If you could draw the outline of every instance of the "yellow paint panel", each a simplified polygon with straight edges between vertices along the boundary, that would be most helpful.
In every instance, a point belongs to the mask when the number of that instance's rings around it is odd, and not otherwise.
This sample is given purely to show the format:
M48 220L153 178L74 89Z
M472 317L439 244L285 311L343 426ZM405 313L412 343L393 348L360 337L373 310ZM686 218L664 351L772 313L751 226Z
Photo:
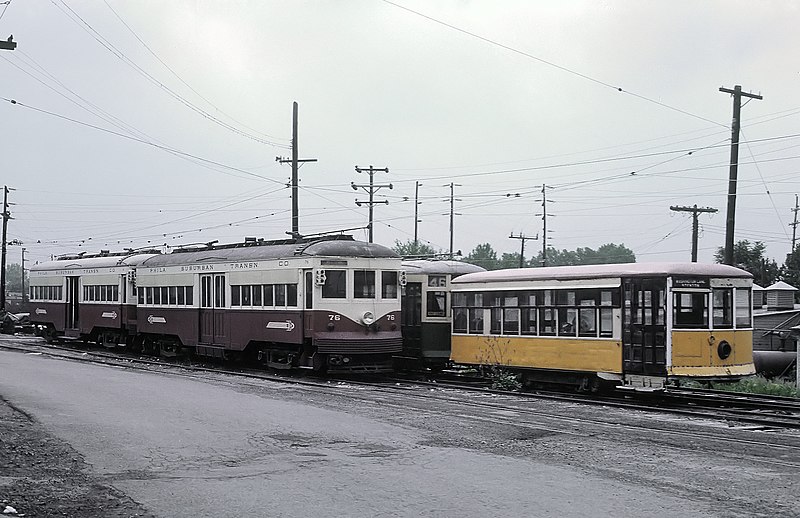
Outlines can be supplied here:
M610 340L589 340L535 337L496 337L475 335L469 336L457 335L452 337L451 359L457 363L468 364L498 365L519 367L613 373L622 374L622 342Z
M725 366L695 367L673 367L667 371L670 376L691 377L714 378L723 378L733 376L745 376L755 374L755 367L751 362L750 364Z
M752 345L752 330L716 330L712 332L704 331L672 331L672 363L673 369L679 369L685 367L713 367L752 366L753 362ZM727 359L721 359L718 354L718 346L723 340L728 342L732 348L732 353Z

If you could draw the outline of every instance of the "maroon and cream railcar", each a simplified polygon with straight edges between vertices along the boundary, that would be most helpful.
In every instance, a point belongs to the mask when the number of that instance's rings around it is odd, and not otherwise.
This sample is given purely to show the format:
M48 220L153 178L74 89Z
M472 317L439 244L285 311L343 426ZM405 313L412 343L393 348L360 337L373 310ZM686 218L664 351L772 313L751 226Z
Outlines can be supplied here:
M135 282L135 267L154 254L136 253L113 254L102 253L94 256L64 256L52 261L36 264L30 270L29 303L32 323L38 326L42 335L51 340L59 337L95 341L104 345L123 343L135 333L137 316Z
M387 371L391 369L391 357L402 350L399 287L402 280L400 258L390 249L380 245L357 241L348 235L315 239L250 242L156 255L143 261L136 269L139 344L148 349L169 353L182 348L192 348L197 355L226 358L239 356L258 359L275 368L306 368L321 371Z

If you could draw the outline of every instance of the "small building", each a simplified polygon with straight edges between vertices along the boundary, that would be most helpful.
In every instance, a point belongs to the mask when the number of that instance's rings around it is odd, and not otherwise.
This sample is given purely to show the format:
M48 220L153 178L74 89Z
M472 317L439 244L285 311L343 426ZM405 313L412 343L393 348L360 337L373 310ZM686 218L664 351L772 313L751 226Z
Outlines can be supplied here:
M754 283L752 290L753 303L752 304L755 311L763 307L765 303L765 292L764 288Z
M764 289L766 301L767 310L771 311L790 310L794 308L794 301L795 293L798 289L782 281L779 281Z

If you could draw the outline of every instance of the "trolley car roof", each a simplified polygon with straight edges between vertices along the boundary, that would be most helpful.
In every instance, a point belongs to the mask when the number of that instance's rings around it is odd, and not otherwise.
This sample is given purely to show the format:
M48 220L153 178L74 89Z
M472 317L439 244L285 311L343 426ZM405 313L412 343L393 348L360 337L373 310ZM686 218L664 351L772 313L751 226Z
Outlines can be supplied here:
M402 262L402 268L409 274L439 274L444 275L448 274L455 275L461 275L478 272L483 272L486 270L479 266L460 261L450 260L429 260L421 259L419 260L406 260Z
M307 242L286 242L275 244L254 244L249 246L216 248L194 251L184 251L154 256L144 262L144 266L149 267L194 264L208 264L218 262L238 262L320 256L325 257L378 258L400 258L397 254L389 248L377 244L345 239L336 239L332 240L318 240Z
M512 269L490 271L466 274L453 280L453 284L514 281L565 280L595 279L631 277L657 277L680 276L704 277L741 278L752 278L752 274L741 269L726 265L718 264L686 263L624 263L620 264L586 265Z
M65 270L79 268L106 268L122 266L137 266L155 254L136 254L122 255L108 255L92 257L74 257L54 260L40 263L31 267L32 271L42 271Z

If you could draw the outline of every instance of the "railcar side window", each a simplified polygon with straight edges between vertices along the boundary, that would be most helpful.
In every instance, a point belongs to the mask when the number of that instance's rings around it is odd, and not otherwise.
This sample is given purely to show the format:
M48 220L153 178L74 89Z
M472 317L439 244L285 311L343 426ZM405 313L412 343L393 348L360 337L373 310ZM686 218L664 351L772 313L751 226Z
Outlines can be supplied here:
M483 334L483 307L477 308L469 308L469 334Z
M30 296L31 300L44 301L60 301L62 298L62 286L30 286Z
M384 299L397 299L398 276L398 272L394 271L381 271L381 297Z
M83 302L119 302L119 287L116 285L83 285Z
M600 311L600 336L609 337L613 335L613 310L609 308L609 309L602 308Z
M733 324L733 309L732 305L733 295L733 289L729 288L714 288L712 291L713 317L713 328L730 328Z
M468 327L468 313L467 308L463 307L455 307L453 311L453 332L458 333L467 333Z
M551 336L556 334L556 330L555 309L551 308L541 308L540 311L539 325L540 335L549 335Z
M354 270L354 298L375 298L375 272L368 270Z
M263 291L263 306L274 306L274 285L262 285Z
M522 327L521 331L523 335L537 335L537 321L536 316L537 312L536 308L525 307L521 309Z
M446 292L442 291L429 291L427 294L427 317L442 317L446 316Z
M751 292L749 289L741 288L737 288L735 298L736 302L735 313L736 328L747 328L751 327Z
M707 292L674 292L673 298L674 326L677 328L704 328L708 326Z
M275 303L275 307L286 306L286 285L279 284L274 285Z
M496 307L492 307L491 311L490 334L502 334L502 325L501 321L502 317L502 310Z
M577 309L573 308L559 308L558 311L559 336L577 336Z
M329 270L325 270L325 282L322 288L322 298L346 298L346 270Z

